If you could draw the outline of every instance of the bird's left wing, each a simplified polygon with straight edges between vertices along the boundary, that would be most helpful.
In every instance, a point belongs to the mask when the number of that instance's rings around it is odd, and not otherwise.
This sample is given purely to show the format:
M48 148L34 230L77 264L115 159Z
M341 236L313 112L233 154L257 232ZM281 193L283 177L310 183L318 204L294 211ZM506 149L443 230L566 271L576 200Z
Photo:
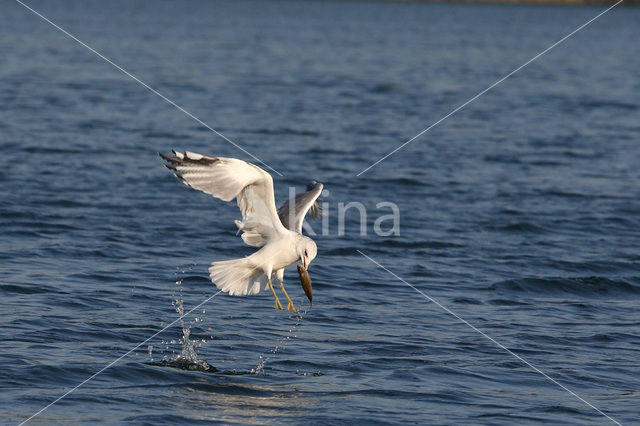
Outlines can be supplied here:
M272 177L262 169L255 165L239 159L220 157L210 157L188 151L182 152L173 151L174 157L158 153L169 163L165 166L172 170L186 185L226 201L230 201L236 198L242 215L242 221L235 221L238 228L243 231L242 239L249 245L256 246L262 246L272 237L276 234L287 233L286 229L282 224L277 213L275 203Z
M321 216L322 212L319 205L316 201L322 192L323 188L322 184L315 181L307 185L307 191L301 194L296 195L293 199L289 200L282 204L278 210L279 217L284 227L295 232L302 233L302 227L305 216L311 209L311 216L315 219Z

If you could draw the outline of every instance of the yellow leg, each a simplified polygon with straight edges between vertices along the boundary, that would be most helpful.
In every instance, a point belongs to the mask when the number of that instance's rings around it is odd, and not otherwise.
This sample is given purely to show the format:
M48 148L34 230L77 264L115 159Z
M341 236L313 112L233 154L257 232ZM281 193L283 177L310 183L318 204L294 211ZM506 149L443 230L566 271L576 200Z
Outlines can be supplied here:
M275 305L276 309L282 310L283 309L278 297L276 294L276 293L269 276L268 281L268 283L269 287L273 294L275 301Z
M296 314L298 313L294 306L293 302L292 301L288 295L284 287L283 281L280 281L280 287L282 291L286 298L287 298L288 302L287 310L295 312Z

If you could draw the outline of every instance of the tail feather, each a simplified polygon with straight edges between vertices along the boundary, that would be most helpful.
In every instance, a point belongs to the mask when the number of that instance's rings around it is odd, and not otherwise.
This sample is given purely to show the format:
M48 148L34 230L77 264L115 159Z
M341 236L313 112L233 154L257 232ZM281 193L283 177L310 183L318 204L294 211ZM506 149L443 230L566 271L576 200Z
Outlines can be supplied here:
M210 277L213 283L223 292L227 292L231 295L240 296L257 294L259 291L267 288L267 278L262 270L253 266L248 258L242 258L223 261L213 262L209 269Z

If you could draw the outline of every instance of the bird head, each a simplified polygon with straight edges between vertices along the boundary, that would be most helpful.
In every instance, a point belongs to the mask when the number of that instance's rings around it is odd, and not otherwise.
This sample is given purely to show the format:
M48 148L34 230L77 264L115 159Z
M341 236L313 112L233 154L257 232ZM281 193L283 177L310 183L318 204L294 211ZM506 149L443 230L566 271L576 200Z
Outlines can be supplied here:
M317 246L313 240L300 234L296 246L300 261L305 270L307 269L309 265L315 258L317 254Z

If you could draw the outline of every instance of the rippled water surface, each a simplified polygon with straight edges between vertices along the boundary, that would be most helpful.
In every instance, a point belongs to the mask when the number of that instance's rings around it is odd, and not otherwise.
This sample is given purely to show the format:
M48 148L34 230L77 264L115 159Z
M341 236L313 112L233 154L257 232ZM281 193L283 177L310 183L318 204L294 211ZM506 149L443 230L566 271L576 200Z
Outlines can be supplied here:
M213 422L270 423L383 423L516 424L523 423L604 424L608 419L450 314L446 307L622 424L636 422L640 403L640 100L639 9L618 7L399 152L358 177L360 171L601 11L597 8L422 4L278 2L32 2L31 6L279 171L274 177L278 202L286 200L289 185L301 188L312 178L325 183L329 229L313 221L319 253L310 270L314 285L314 307L309 310L294 267L285 276L289 291L304 310L302 319L275 309L269 293L243 298L218 295L31 420L35 423L195 424ZM235 234L236 207L184 187L163 166L156 152L176 148L222 156L249 157L20 5L9 0L0 6L0 231L0 325L0 420L17 425L215 293L206 273L209 262L251 253ZM375 205L385 201L396 203L401 211L400 235L378 236L373 231L374 220L390 211ZM363 237L356 210L349 210L343 235L338 235L338 204L361 201L369 213ZM357 252L358 249L442 305L438 306Z

